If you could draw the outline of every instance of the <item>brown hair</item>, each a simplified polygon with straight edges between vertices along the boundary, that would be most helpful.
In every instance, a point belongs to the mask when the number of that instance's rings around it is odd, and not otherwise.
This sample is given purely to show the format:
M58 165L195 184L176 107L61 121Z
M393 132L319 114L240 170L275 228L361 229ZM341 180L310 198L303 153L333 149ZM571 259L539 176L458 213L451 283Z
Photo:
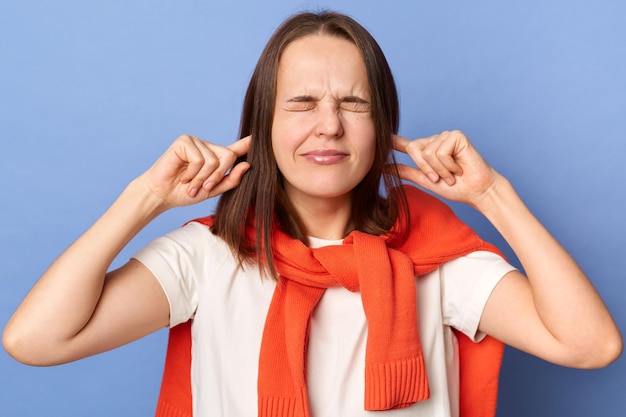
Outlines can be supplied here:
M241 263L249 263L256 260L262 273L277 278L271 251L271 229L277 226L293 237L308 243L306 232L282 188L282 176L276 164L271 145L271 134L274 111L277 73L280 58L287 45L297 39L316 34L321 34L340 37L354 43L360 51L366 65L372 103L372 115L377 139L375 156L371 169L353 191L352 208L352 220L357 230L376 235L387 233L399 218L408 226L408 211L406 197L401 187L395 164L392 142L392 134L397 132L399 121L399 108L396 87L391 71L384 55L378 44L365 28L348 16L332 12L311 13L307 12L295 15L285 21L273 34L262 53L250 81L244 101L239 137L252 136L249 152L241 159L249 162L251 166L239 186L223 194L217 206L213 231L229 245ZM246 236L246 227L254 227L255 236L253 240ZM384 197L381 193L381 182L384 189Z

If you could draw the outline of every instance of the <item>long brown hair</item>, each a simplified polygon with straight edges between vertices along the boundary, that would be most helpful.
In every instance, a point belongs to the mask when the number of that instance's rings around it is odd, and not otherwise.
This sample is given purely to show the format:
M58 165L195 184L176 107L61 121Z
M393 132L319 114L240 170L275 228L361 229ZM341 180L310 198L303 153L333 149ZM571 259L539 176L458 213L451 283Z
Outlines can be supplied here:
M274 113L277 70L281 56L286 47L294 40L315 34L320 34L340 37L354 43L360 51L366 66L372 103L372 115L377 139L375 156L371 169L353 191L352 206L352 221L357 230L370 234L379 235L389 232L399 218L408 227L408 211L406 198L397 175L392 143L392 134L397 132L399 121L399 104L394 80L385 56L377 43L367 30L349 16L327 11L318 13L307 12L295 15L285 21L274 33L263 50L249 84L244 102L239 137L252 136L249 152L241 159L249 162L251 166L239 186L223 194L217 205L213 232L226 242L242 264L257 261L262 274L268 274L275 279L277 275L272 258L271 233L273 227L279 227L291 236L304 242L309 242L306 233L282 186L282 176L278 168L272 151L271 134ZM250 240L246 234L246 227L253 227L255 238Z

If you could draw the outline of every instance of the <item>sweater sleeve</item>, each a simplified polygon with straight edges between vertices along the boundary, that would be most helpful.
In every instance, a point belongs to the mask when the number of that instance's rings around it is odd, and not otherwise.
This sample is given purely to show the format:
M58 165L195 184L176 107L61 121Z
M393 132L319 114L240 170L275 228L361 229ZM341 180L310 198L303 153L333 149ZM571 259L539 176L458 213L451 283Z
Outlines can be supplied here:
M479 342L485 337L484 333L478 331L478 327L484 308L491 293L502 277L515 268L498 255L491 252L477 251L452 261L447 262L441 266L442 306L443 323L462 332L475 342Z

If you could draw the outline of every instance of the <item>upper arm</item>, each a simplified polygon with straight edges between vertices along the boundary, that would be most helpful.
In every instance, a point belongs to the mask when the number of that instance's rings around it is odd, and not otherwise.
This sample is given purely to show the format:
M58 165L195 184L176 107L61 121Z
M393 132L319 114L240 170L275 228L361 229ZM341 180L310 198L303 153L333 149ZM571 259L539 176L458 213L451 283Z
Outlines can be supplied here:
M568 353L568 349L555 338L545 326L536 310L530 285L526 277L516 269L505 275L495 287L486 304L479 325L479 330L486 333L508 345L553 363L568 366L575 366L574 359Z
M165 292L151 271L139 261L131 259L127 264L107 274L102 293L91 318L85 326L70 342L66 351L66 357L59 358L59 362L68 362L109 350L123 345L147 335L169 324L169 305Z

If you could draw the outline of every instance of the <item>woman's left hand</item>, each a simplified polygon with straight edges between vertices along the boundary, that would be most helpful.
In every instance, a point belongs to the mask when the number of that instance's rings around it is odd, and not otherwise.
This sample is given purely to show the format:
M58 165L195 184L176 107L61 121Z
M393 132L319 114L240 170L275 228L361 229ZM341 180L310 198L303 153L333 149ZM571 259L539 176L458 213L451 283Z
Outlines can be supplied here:
M461 131L447 131L425 138L417 139L412 141L397 135L393 135L394 149L410 156L417 167L402 164L398 164L398 170L401 178L412 182L449 200L463 202L475 206L476 201L493 185L499 173L489 166Z

